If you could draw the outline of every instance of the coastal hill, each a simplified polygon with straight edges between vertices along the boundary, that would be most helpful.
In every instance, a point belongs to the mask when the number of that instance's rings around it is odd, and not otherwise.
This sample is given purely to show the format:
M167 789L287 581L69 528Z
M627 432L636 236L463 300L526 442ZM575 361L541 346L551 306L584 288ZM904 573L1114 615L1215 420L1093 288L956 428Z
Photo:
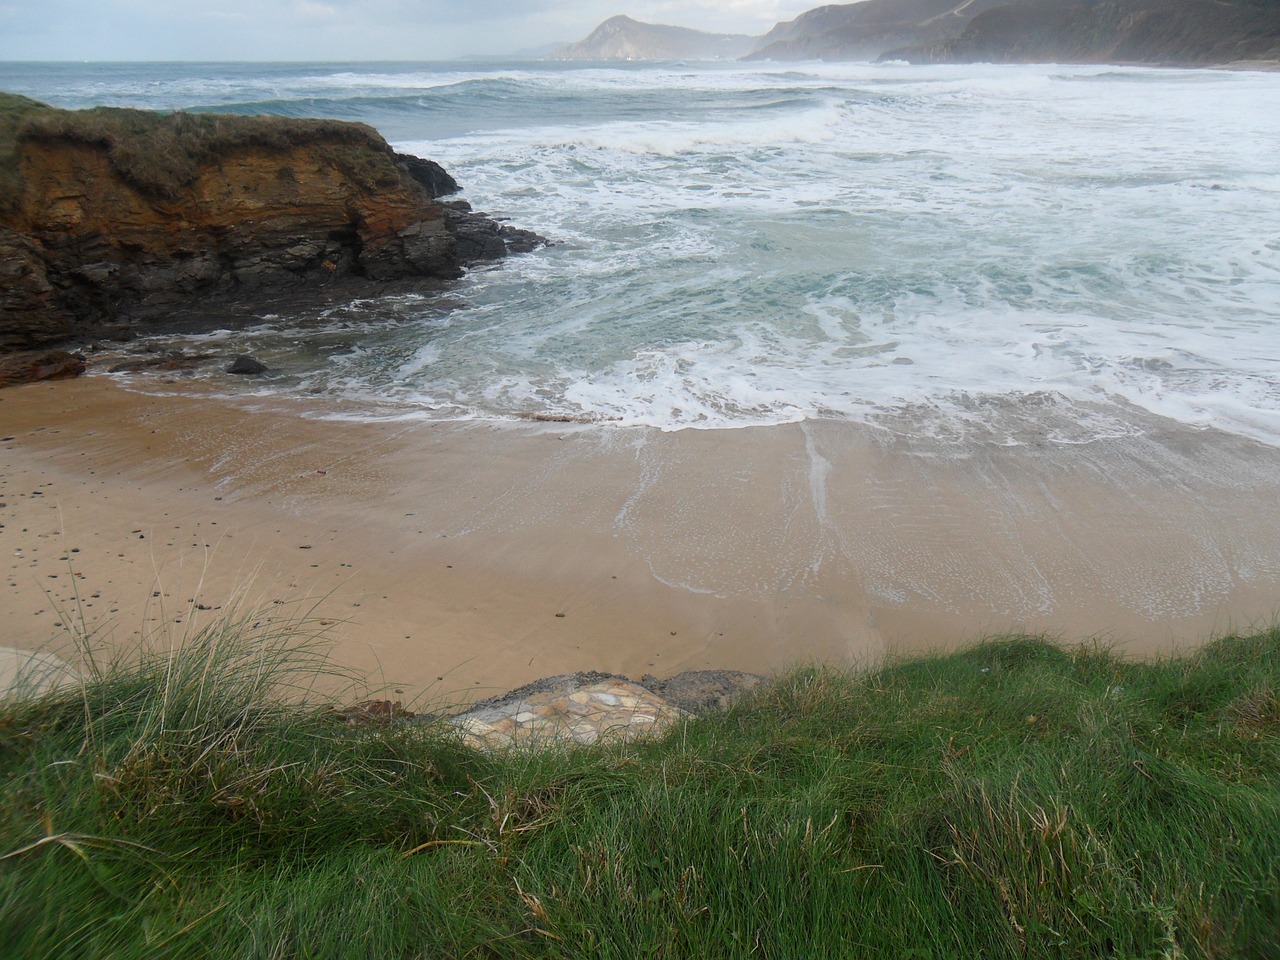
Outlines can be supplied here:
M1280 5L1259 0L1074 0L1026 0L993 8L974 16L961 35L944 41L890 52L885 56L919 62L1058 62L1141 63L1196 66L1280 61Z
M560 59L627 60L666 59L738 59L754 49L758 38L743 35L707 33L680 27L643 23L626 16L616 16L601 24L585 40L560 47L553 56Z
M1009 0L865 0L858 3L822 6L805 13L791 21L779 23L762 38L747 60L875 60L888 50L935 42L958 36L974 16Z
M705 59L866 61L903 59L914 63L995 62L1121 63L1199 66L1280 62L1280 6L1269 0L864 0L854 3L821 6L775 26L762 37L710 34L678 27L644 24L622 15L607 20L581 42L560 47L553 56L566 59Z
M748 59L789 60L873 60L900 59L912 62L1014 62L1137 63L1198 66L1280 60L1280 6L1263 0L992 0L867 0L857 3L819 7L772 29Z
M434 162L396 154L373 129L361 124L322 120L154 113L126 109L59 110L20 96L0 94L0 351L39 347L78 337L131 333L161 321L236 312L235 299L310 296L321 290L350 294L375 293L396 281L442 281L459 276L468 263L531 247L541 239L472 213L464 202L442 203L439 198L457 191L457 184Z

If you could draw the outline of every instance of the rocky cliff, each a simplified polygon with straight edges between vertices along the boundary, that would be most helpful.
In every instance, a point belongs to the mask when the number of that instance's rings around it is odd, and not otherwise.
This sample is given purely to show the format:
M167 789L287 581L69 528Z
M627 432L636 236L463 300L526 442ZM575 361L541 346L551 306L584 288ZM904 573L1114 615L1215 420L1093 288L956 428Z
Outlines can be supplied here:
M315 120L152 113L113 109L65 112L19 97L0 94L0 349L28 348L70 339L160 324L185 311L215 312L220 302L328 288L362 294L389 282L446 280L458 276L469 263L532 248L541 238L502 226L469 210L465 203L441 203L458 185L435 163L396 154L374 130L363 125Z
M933 42L958 36L975 14L1009 0L865 0L857 3L824 6L813 9L792 20L778 24L762 38L756 49L746 60L875 60L890 49Z
M1135 63L1199 66L1259 61L1280 62L1280 6L1271 0L866 0L858 3L822 6L772 28L748 59L797 60L813 59L842 60L906 59L915 62L1020 62Z
M604 22L585 39L558 49L553 56L563 59L641 60L648 59L736 59L749 52L756 45L757 38L742 35L714 34L679 27L642 23L626 16L616 16Z
M1280 5L1262 0L1023 0L992 8L974 17L960 36L942 42L889 52L886 56L920 62L1048 62L1146 64L1194 66L1280 61Z

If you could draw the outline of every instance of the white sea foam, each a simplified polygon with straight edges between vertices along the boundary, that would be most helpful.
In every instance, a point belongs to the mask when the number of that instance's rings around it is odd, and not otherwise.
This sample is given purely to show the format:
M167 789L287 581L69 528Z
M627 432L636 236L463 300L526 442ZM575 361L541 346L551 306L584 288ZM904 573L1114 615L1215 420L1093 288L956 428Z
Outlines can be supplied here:
M427 300L368 304L220 335L227 348L263 350L284 373L255 390L299 391L430 417L554 414L678 428L739 426L833 415L879 422L903 414L940 435L1025 438L1027 418L1041 417L1047 439L1069 442L1123 432L1132 409L1280 444L1280 165L1280 75L1103 67L924 67L854 64L581 67L521 64L327 68L241 65L194 76L154 65L143 79L121 68L62 77L61 90L105 90L129 105L231 104L292 112L309 109L371 121L404 149L444 162L475 205L552 236L559 245L468 276L443 306ZM39 82L8 85L39 97Z

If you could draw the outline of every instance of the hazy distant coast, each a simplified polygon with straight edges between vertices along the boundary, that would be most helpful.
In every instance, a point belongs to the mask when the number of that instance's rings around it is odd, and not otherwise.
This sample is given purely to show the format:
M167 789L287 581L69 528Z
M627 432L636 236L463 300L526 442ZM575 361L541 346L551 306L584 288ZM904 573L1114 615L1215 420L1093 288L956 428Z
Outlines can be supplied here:
M821 6L777 26L760 37L727 36L639 22L625 16L612 17L581 42L559 46L552 56L575 59L716 59L740 57L751 60L799 61L808 60L855 61L900 60L916 63L1014 62L1111 63L1181 66L1280 65L1280 7L1258 0L1024 0L867 0L859 3Z

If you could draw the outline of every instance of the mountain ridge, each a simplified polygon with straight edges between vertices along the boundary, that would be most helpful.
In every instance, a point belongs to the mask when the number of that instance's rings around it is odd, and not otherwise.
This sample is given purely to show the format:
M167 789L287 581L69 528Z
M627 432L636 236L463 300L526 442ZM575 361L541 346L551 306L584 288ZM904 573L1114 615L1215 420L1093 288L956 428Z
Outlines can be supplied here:
M625 15L617 15L606 20L582 41L563 45L553 55L558 59L627 60L667 59L738 59L754 48L758 38L744 35L710 33L682 27L644 23Z

